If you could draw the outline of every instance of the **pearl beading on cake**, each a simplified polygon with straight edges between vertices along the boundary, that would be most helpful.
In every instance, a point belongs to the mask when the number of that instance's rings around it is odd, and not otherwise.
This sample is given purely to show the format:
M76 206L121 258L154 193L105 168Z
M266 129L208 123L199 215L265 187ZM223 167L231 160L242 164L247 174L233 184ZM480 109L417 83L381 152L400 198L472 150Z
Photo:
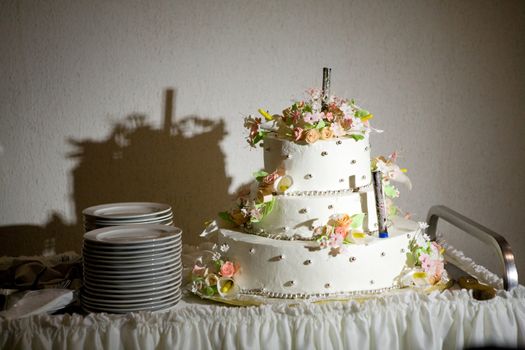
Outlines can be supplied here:
M359 187L349 189L339 190L311 191L300 191L286 192L281 195L285 196L325 196L342 195L352 193L363 192L367 192L371 188L372 184L371 183L366 185ZM363 177L366 178L366 176Z
M373 289L357 291L351 291L319 293L314 293L310 294L306 293L292 293L272 292L265 289L242 289L238 292L241 294L248 295L253 295L271 298L288 299L302 299L306 300L313 299L323 299L336 297L339 298L352 297L379 294L401 288L397 285L393 285L395 286L378 289Z
M318 237L304 237L296 234L292 235L284 235L280 233L268 233L263 230L255 231L251 231L247 229L245 231L246 233L255 235L267 238L278 240L295 241L295 240L300 241L316 241ZM365 231L366 234L375 236L379 233L378 229L373 231ZM312 230L316 228L311 228Z

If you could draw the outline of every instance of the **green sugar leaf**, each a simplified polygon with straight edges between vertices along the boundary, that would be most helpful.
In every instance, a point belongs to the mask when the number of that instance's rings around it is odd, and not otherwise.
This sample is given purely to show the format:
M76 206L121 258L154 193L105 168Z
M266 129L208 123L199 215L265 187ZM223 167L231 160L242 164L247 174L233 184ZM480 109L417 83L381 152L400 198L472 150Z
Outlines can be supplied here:
M275 205L276 199L276 198L277 197L273 196L271 201L264 204L266 204L263 210L263 218L272 212L273 209Z
M208 296L211 296L215 294L215 291L212 287L208 286L204 288L203 293Z
M258 182L262 181L262 179L268 175L269 175L268 172L264 171L265 170L261 170L256 172L255 172L251 175L254 177L255 177Z
M362 109L360 109L355 112L355 116L359 118L363 118L371 114L370 113L370 112L366 110Z
M232 218L230 214L231 213L225 212L219 212L218 214L221 219L227 222L229 222L235 224L235 223Z
M384 192L386 196L390 198L394 198L398 197L398 191L395 186L391 185L385 185L384 188Z
M321 119L318 123L316 127L317 129L321 129L325 127L326 126L326 122L325 124L324 120Z
M253 141L253 143L254 145L258 143L263 140L266 136L268 132L264 131L259 131L257 135L255 137Z
M351 228L356 229L362 226L365 214L363 213L359 213L361 214L356 214L351 217L352 219Z
M353 135L349 135L356 141L358 141L364 139L364 136L359 134L351 134Z

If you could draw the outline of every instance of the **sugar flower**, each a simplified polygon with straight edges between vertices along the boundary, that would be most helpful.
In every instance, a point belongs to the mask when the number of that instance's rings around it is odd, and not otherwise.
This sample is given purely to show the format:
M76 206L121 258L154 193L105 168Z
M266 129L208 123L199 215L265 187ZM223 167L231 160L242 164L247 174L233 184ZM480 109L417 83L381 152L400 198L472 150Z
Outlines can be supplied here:
M218 282L217 285L217 291L221 297L231 297L231 296L236 294L238 290L238 288L233 278L227 277L221 277Z
M223 277L232 277L235 273L236 272L235 267L233 263L229 261L227 261L222 266L221 265L220 272Z
M306 132L305 137L305 139L307 143L311 144L314 143L319 140L320 136L320 134L318 130L316 129L310 129Z
M333 137L333 131L329 128L331 127L325 127L321 129L320 134L320 138L324 140L325 140L329 139Z
M312 113L308 112L304 114L303 120L306 122L312 124L316 123L323 119L323 113Z
M343 234L339 233L336 230L336 233L330 235L328 245L329 246L333 248L338 248L343 244L344 238Z
M430 226L425 222L418 222L419 229L424 230L425 230Z
M202 266L195 264L192 270L192 275L195 276L204 277L207 273L208 269L206 266Z
M321 90L317 88L310 88L306 90L306 93L311 99L316 100L321 98Z
M294 141L300 141L303 136L303 131L305 130L300 127L295 127L293 130L293 137Z
M339 107L343 114L343 119L346 120L350 120L354 117L354 113L353 109L350 105L346 103L342 103Z
M219 279L219 278L216 274L212 273L210 273L205 277L205 281L204 281L206 286L215 286L217 283Z
M333 123L330 127L335 137L341 137L345 135L346 133L342 126L339 123L335 122L337 123Z

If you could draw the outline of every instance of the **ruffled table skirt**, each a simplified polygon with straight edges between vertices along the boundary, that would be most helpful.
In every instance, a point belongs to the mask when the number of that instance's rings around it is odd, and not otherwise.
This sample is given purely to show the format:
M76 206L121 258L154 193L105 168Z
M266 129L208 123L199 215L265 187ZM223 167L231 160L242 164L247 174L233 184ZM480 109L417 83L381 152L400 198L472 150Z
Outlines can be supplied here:
M282 348L309 349L452 349L493 345L509 347L525 346L525 287L520 286L509 292L500 291L495 299L484 301L477 301L465 290L422 295L412 292L384 297L364 302L334 302L323 304L302 304L293 306L280 304L255 307L232 307L205 303L193 296L187 296L173 309L162 314L140 313L123 315L93 314L86 316L77 315L37 316L13 320L0 320L0 349L219 349L278 349Z

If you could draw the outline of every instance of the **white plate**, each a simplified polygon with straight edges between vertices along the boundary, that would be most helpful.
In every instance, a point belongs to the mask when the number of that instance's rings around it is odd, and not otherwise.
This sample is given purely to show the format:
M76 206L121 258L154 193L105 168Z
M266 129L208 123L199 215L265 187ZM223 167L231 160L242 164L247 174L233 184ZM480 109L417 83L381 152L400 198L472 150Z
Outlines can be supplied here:
M103 252L102 254L98 251L93 252L89 250L82 250L82 255L88 259L100 261L104 262L109 261L134 262L141 261L145 261L149 259L154 259L161 258L175 254L180 254L182 250L182 243L170 249L167 249L151 253L145 252L147 253L124 255L115 255L111 253L107 254Z
M135 268L124 268L92 267L88 264L83 264L84 272L90 274L96 274L102 276L111 276L118 275L116 276L124 275L133 276L145 273L151 273L153 274L160 273L181 267L182 265L181 261L175 261L173 260L168 263L158 266L146 266Z
M169 226L173 224L173 218L167 218L169 219L150 221L142 222L110 223L84 223L84 229L87 230L92 230L100 228L116 226L131 225L157 224Z
M92 231L100 228L117 226L121 226L124 224L106 225L101 225L103 224L97 225L93 225L85 224L84 227L84 232L87 233L88 231ZM141 223L137 223L125 224L128 225L138 225L151 224L155 224L169 226L173 226L173 221L170 219L168 220L156 222Z
M146 224L142 225L128 225L109 227L94 230L84 234L84 240L91 243L109 245L130 245L152 243L159 243L168 240L172 240L177 237L181 236L182 230L174 227L154 224Z
M153 296L146 296L132 299L128 298L114 300L114 299L109 300L105 297L98 298L94 296L87 295L85 292L81 291L81 298L84 303L88 303L94 306L95 304L100 306L119 307L119 306L126 307L133 307L139 304L149 304L161 302L164 299L170 299L175 298L176 294L180 292L180 289L172 289L169 293Z
M120 308L108 307L92 307L81 302L82 307L85 311L92 312L98 312L117 313L119 314L131 312L146 311L160 311L174 307L181 299L181 294L179 293L174 299L169 301L156 304L152 304L147 306L143 306L138 308L134 307L128 308L124 307Z
M104 279L136 279L146 277L161 275L168 275L176 272L182 268L182 263L177 263L170 266L159 268L150 268L138 269L126 271L114 271L94 270L84 267L84 275L86 275L92 279L97 279L97 277Z
M173 213L169 211L169 213L159 216L148 218L140 218L120 220L92 219L94 218L85 217L84 222L86 224L117 225L135 224L140 223L148 223L154 221L156 222L159 221L171 220L173 217Z
M183 268L181 266L180 268L168 271L169 272L154 274L155 275L148 274L141 276L136 277L134 276L121 276L118 278L113 277L115 276L107 277L99 276L95 274L84 274L84 279L96 283L104 283L108 285L121 285L125 286L130 285L147 284L156 283L159 281L164 281L174 277L182 276L182 272Z
M118 263L127 264L151 262L170 257L180 257L182 251L181 247L179 247L162 253L150 255L151 254L134 257L135 256L118 256L116 257L100 255L92 254L88 252L83 252L83 257L84 261L89 261L90 263L101 264L114 264Z
M96 252L100 254L112 254L116 252L124 252L132 255L145 253L152 252L167 248L172 249L176 248L180 245L180 241L173 241L159 243L143 245L132 245L110 246L97 245L97 244L84 243L83 251L92 252Z
M173 254L173 255L168 256L161 259L155 259L151 260L128 263L111 261L108 262L98 261L95 262L90 259L84 259L84 265L91 269L98 269L103 270L107 269L112 270L126 270L139 268L156 267L161 267L158 265L164 265L164 266L175 263L180 261L180 255Z
M88 286L84 286L83 291L85 297L94 298L98 300L103 300L109 302L115 300L120 301L124 300L125 301L141 299L148 298L154 298L162 296L169 297L167 296L173 295L174 290L180 288L180 284L179 286L178 283L171 283L170 285L163 288L159 288L151 290L147 290L142 292L131 292L126 294L122 293L114 293L110 290L106 292L102 291L98 289L90 288Z
M181 245L180 241L172 244L166 245L157 245L148 248L120 250L118 249L105 249L103 250L98 247L94 247L84 245L82 252L97 255L116 257L118 256L130 258L148 255L153 255L163 253L167 251L175 249L179 249Z
M156 216L171 211L171 207L166 204L146 202L125 202L121 203L113 203L94 206L84 209L82 213L87 216L112 220L117 219L131 219L141 217L145 217Z
M146 283L114 285L106 284L108 283L95 282L85 279L84 282L84 286L94 291L106 293L121 294L127 294L149 292L149 291L153 292L174 285L180 285L182 279L182 275L175 276L162 280L157 281L153 283Z
M105 218L89 216L83 216L84 222L99 222L103 223L112 222L132 222L141 221L160 220L173 217L174 213L170 209L170 211L146 217L140 217L118 218Z

